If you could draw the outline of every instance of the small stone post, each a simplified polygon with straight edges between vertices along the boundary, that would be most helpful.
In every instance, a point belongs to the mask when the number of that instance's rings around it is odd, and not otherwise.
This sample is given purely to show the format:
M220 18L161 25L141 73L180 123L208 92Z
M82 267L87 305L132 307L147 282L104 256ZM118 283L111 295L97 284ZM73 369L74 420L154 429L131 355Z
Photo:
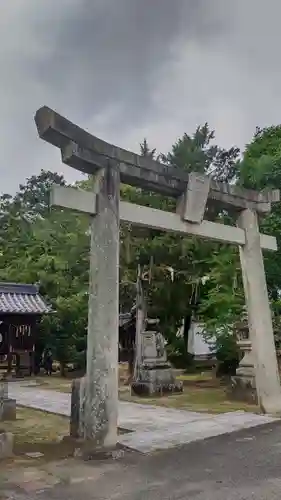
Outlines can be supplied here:
M87 363L86 377L80 381L79 388L75 382L72 391L72 412L71 433L73 437L78 437L93 443L93 448L113 448L117 442L118 393L118 346L119 324L119 173L117 168L108 166L108 168L99 172L95 178L94 191L98 194L97 203L97 215L91 217L91 236L89 290Z
M3 421L16 420L16 400L12 399L8 397L8 381L4 379L0 379L0 422Z
M3 421L4 417L4 406L5 392L5 384L4 380L0 380L0 422Z
M6 432L2 429L0 423L0 460L8 458L12 456L13 452L13 448L14 438L12 433ZM8 401L7 382L8 381L0 379L0 422L8 419L6 413L5 401Z
M244 246L239 247L245 295L248 313L249 332L255 365L257 394L260 407L266 413L276 414L281 412L281 391L273 333L272 320L268 296L259 232L257 213L250 209L246 209L241 214L238 220L238 225L245 230L246 241Z

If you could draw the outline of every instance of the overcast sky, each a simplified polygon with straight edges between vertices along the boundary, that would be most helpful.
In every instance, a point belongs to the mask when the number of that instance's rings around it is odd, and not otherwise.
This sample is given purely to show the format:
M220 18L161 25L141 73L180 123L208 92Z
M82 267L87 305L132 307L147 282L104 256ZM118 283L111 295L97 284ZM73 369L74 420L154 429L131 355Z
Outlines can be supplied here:
M0 133L1 149L0 164L1 180L0 191L13 193L25 178L44 169L63 172L70 181L78 177L75 171L61 164L59 151L38 139L33 118L36 109L45 104L102 138L115 144L138 152L138 145L144 136L159 151L167 151L175 140L185 132L192 133L196 126L206 121L216 130L217 142L224 146L237 145L241 147L250 139L257 125L263 126L281 122L281 0L0 0Z

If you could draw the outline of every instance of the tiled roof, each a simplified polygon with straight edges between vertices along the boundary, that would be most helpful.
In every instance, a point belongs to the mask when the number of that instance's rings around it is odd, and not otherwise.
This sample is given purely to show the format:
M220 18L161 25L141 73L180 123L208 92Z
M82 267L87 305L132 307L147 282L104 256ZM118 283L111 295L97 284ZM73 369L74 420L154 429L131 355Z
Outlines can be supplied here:
M40 295L36 285L10 283L0 282L0 314L8 313L9 314L45 314L51 312L51 307L48 306Z

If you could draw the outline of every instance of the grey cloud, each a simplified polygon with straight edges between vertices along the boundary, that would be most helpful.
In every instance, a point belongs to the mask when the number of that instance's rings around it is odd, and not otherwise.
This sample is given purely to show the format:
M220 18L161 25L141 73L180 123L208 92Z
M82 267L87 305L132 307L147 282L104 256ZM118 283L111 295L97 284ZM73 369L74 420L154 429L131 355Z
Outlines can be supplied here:
M123 110L122 115L126 113L126 121L123 125L123 130L135 120L139 122L146 119L149 112L150 98L152 89L157 83L157 73L159 68L168 63L171 57L169 50L170 44L179 37L182 27L182 20L188 4L189 12L185 25L191 36L195 29L199 9L193 1L179 0L172 2L168 0L120 0L114 2L110 0L97 1L85 0L79 2L60 24L51 41L52 49L46 59L39 61L33 69L36 78L42 80L62 95L77 96L77 91L81 93L76 101L72 100L71 105L76 114L86 120L112 103L119 104ZM41 34L44 40L46 36L46 29Z
M44 168L65 172L71 181L78 175L61 164L58 152L38 139L33 119L36 109L44 104L51 106L94 133L122 146L137 150L139 141L145 136L160 150L167 150L175 139L185 131L192 132L198 124L208 120L217 131L217 138L225 145L237 144L241 146L250 138L256 125L270 124L279 121L281 72L279 68L279 49L281 38L279 27L281 4L277 0L170 0L25 0L2 0L0 6L0 44L1 90L0 97L1 191L13 191L24 178Z

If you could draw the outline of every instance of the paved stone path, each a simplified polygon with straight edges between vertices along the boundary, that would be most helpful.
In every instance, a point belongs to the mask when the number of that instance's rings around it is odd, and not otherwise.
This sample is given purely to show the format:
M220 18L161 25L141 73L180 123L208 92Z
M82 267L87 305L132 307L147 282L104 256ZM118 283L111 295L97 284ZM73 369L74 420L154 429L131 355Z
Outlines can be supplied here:
M119 436L119 442L130 448L144 453L148 453L155 450L165 449L214 436L225 434L239 430L273 422L275 418L244 412L234 412L215 415L139 404L126 402L119 402L119 426L132 432ZM70 394L62 393L55 391L40 389L36 387L31 388L19 383L11 383L9 387L9 396L16 399L19 405L42 410L66 416L70 416Z

